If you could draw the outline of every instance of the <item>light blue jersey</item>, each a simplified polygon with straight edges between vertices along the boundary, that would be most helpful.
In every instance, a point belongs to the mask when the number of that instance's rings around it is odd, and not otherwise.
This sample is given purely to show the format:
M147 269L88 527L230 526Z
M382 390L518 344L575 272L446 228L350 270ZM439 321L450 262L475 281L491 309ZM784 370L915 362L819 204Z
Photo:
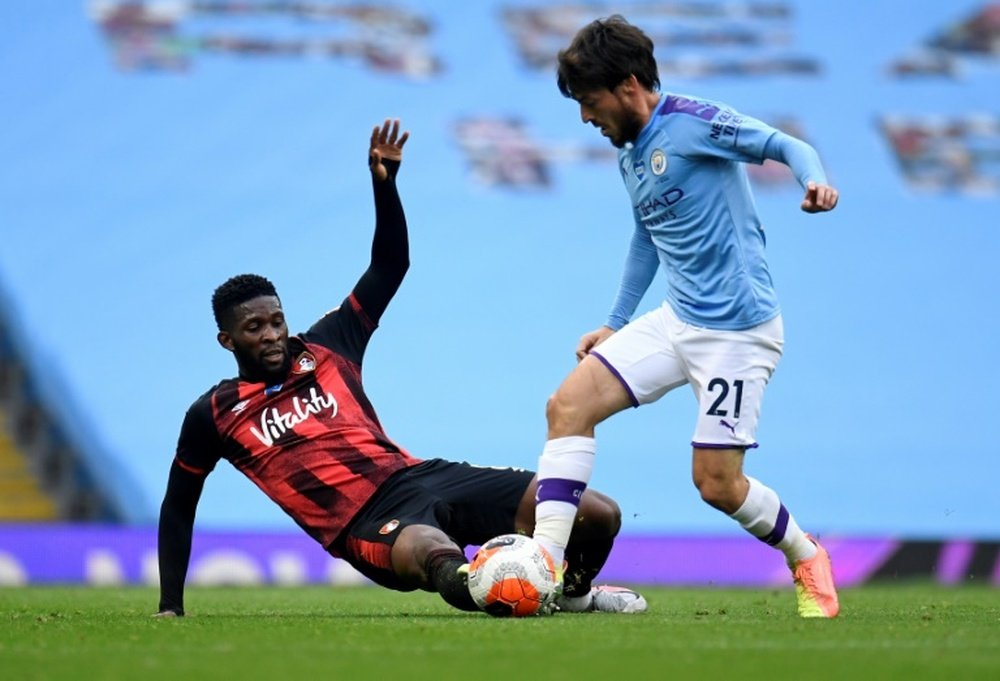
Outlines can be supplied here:
M743 163L762 163L767 157L787 163L803 186L810 180L823 184L827 182L815 151L805 143L719 103L666 93L635 142L619 151L620 169L632 202L636 227L620 288L608 324L616 330L627 323L661 265L668 281L666 299L680 320L702 327L725 330L744 330L776 317L780 310L765 257L765 238Z

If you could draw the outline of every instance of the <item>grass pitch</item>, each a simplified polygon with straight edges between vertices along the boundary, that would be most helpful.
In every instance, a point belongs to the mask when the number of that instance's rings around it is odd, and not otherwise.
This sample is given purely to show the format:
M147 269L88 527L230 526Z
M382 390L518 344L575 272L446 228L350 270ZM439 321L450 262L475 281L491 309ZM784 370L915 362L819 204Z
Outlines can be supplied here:
M638 616L560 614L553 617L505 620L454 611L430 593L399 594L373 587L188 588L188 618L168 620L151 618L158 592L147 588L0 588L0 678L21 681L42 680L275 679L281 681L471 679L537 680L728 679L775 681L779 679L1000 679L1000 590L975 585L949 589L925 584L843 590L841 618L830 621L801 620L795 615L793 591L644 588L651 610Z

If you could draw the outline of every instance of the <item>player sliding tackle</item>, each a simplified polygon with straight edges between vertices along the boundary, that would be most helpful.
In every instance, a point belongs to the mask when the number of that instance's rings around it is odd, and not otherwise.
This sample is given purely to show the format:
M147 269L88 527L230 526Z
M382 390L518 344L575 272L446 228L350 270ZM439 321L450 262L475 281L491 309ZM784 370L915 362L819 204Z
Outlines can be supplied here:
M233 276L214 291L212 301L219 345L234 355L239 375L217 383L194 402L184 418L160 513L158 542L161 591L158 616L184 615L184 584L189 564L195 513L207 476L223 458L244 474L330 554L343 559L377 584L398 591L424 590L439 593L446 602L461 610L477 610L467 584L468 567L463 548L509 533L531 534L534 523L535 476L529 470L483 467L440 459L419 459L389 439L363 389L361 370L367 344L409 268L408 230L396 183L408 132L400 132L399 120L387 120L372 131L368 152L375 206L375 229L369 265L341 304L300 335L290 337L281 302L273 283L255 273ZM606 561L620 526L620 510L613 500L590 489L582 495L566 548L565 597L587 602L589 610L617 612L644 610L646 601L633 592L592 586L592 581Z
M839 193L828 184L816 153L809 145L721 104L657 91L660 85L651 39L618 15L586 25L558 56L558 86L563 95L578 101L582 121L598 128L619 151L619 166L632 203L635 223L620 290L606 325L583 336L577 349L578 364L547 403L548 438L540 458L536 537L558 561L570 536L581 495L589 482L596 452L595 425L619 411L655 401L673 389L690 383L700 404L693 440L693 480L705 502L729 515L752 535L782 551L793 572L801 617L834 617L840 611L829 558L823 547L802 531L773 490L742 472L746 449L757 447L755 435L764 389L781 356L783 344L782 318L764 255L764 232L754 206L743 164L769 159L788 164L806 192L800 208L810 214L834 209ZM667 281L666 302L658 309L629 322L661 264Z

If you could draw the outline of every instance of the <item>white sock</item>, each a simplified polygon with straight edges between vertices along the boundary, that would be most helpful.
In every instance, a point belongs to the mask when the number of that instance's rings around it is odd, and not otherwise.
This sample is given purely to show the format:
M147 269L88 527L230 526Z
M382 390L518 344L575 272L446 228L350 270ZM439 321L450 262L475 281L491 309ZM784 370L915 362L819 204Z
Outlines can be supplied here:
M747 498L741 506L731 517L738 521L743 528L760 540L782 551L790 563L813 557L816 553L816 547L799 527L795 520L783 505L775 492L756 479L747 477L750 484Z
M564 554L582 495L589 481L593 467L596 445L594 438L581 436L568 436L547 441L539 458L538 471L538 489L536 496L535 527L533 537L549 551L556 565L561 567L564 560Z

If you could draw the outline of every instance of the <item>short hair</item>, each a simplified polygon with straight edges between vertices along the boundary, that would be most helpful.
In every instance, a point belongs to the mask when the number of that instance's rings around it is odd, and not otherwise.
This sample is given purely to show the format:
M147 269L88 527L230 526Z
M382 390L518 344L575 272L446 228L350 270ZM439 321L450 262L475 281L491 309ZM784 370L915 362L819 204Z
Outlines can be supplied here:
M278 296L273 283L266 278L256 274L241 274L232 277L215 289L211 300L215 320L219 329L223 330L226 318L234 307L260 296Z
M579 30L568 47L558 53L557 83L560 91L567 98L577 98L586 93L606 88L612 90L631 75L635 75L638 82L650 91L657 91L660 86L657 63L653 56L653 42L642 30L631 24L622 15L616 14L603 19L597 19Z

